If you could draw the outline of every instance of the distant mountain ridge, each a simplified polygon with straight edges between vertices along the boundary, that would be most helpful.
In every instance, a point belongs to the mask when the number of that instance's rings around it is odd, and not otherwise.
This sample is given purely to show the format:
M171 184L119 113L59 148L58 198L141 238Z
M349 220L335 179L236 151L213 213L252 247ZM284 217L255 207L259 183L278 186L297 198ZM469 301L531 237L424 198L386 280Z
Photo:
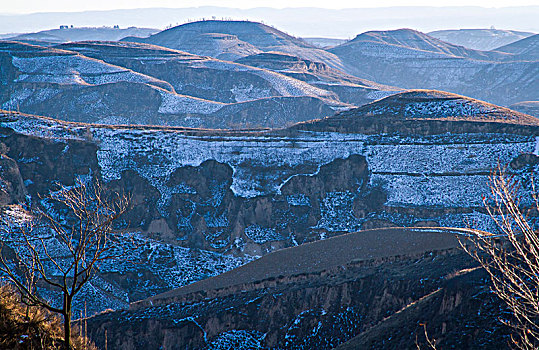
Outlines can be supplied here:
M535 34L534 33L510 30L492 29L469 29L447 30L439 30L426 33L429 35L436 38L453 44L462 46L473 49L485 51L489 51L525 38Z
M21 41L40 41L54 43L64 43L64 42L96 40L105 41L114 41L119 40L125 37L146 37L159 31L160 30L149 28L143 28L131 27L127 28L99 27L69 27L67 28L46 30L34 33L27 33L9 37L5 37L4 40Z
M533 36L511 44L512 47L524 46L520 55L512 52L474 50L450 44L411 29L400 29L398 30L362 33L352 40L327 50L339 57L344 66L343 70L350 74L380 83L408 88L424 88L442 90L460 94L483 100L500 105L507 105L524 100L537 100L539 91L539 62L534 55L533 46L525 43L535 40Z
M126 27L130 26L160 28L170 24L174 25L204 18L211 19L213 15L218 18L247 19L254 21L264 21L295 35L302 37L325 37L350 38L361 32L376 29L411 27L423 31L458 28L488 28L493 24L501 28L509 28L522 31L539 32L539 27L536 20L539 15L539 6L517 6L497 8L491 8L471 6L408 6L331 9L311 7L277 9L268 7L244 9L213 6L199 6L180 8L153 8L75 12L53 12L49 7L46 13L0 15L0 33L15 32L33 32L68 24L79 26L115 26Z

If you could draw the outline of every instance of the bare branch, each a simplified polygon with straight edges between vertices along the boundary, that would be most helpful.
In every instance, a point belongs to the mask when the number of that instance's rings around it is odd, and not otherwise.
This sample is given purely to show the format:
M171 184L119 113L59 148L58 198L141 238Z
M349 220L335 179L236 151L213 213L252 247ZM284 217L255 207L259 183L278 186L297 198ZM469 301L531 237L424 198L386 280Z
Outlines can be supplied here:
M539 234L532 218L528 216L529 208L525 207L527 198L531 197L535 212L539 214L539 203L533 177L531 183L531 194L516 177L507 173L507 169L499 166L496 172L491 175L490 182L491 195L483 200L487 212L496 224L501 234L497 235L477 231L465 242L460 242L463 249L476 260L487 273L492 283L491 289L508 307L514 316L512 320L505 322L517 332L518 336L513 336L512 341L515 346L521 349L537 349L539 345Z

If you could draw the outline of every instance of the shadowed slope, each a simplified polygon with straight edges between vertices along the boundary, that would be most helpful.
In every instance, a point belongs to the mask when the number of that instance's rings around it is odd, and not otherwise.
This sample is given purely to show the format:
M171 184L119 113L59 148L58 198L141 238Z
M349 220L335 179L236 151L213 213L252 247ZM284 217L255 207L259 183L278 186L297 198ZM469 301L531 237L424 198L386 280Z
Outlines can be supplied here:
M294 247L276 251L261 258L238 268L222 274L133 304L131 307L135 308L171 302L186 295L199 292L208 293L236 285L243 285L278 277L313 273L331 269L355 261L365 261L399 255L413 255L432 250L440 250L458 247L458 241L455 235L459 230L418 228L414 229L400 228L370 230L333 237L328 239L304 244Z

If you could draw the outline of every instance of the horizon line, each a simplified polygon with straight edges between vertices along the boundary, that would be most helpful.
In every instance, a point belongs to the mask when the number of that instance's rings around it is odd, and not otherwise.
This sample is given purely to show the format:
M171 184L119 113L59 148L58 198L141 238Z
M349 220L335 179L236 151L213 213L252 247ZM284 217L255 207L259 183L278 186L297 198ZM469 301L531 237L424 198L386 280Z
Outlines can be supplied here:
M357 10L387 9L410 8L430 8L434 9L451 8L469 8L492 9L533 8L539 8L539 5L502 6L497 7L495 6L491 7L472 5L437 6L433 5L428 6L424 5L413 5L391 6L356 7L332 8L309 6L300 6L296 7L292 6L286 7L274 7L262 6L242 8L238 7L203 5L205 6L172 7L142 7L126 8L104 9L95 9L68 11L48 11L26 12L0 12L0 16L37 15L35 14L67 13L104 12L137 10L160 9L166 10L175 9L197 9L212 8L221 9L244 10L269 9L274 10L301 9L316 9L332 11Z

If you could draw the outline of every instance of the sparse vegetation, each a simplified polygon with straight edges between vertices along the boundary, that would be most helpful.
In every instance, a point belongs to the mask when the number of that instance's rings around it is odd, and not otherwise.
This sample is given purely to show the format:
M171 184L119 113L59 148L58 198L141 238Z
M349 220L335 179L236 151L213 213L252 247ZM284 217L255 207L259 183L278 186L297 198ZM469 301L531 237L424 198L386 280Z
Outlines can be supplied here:
M30 307L38 307L63 317L64 338L63 343L65 349L72 349L72 309L74 297L80 292L84 285L94 277L103 261L118 259L124 254L115 244L119 237L114 234L114 224L129 207L130 198L124 195L115 194L111 197L106 194L104 188L98 183L90 185L77 180L74 187L64 187L45 198L41 206L37 206L30 212L18 216L8 213L2 217L2 234L3 238L0 242L0 270L16 288L20 295L22 303ZM42 287L51 290L62 296L62 304L41 297L39 291ZM5 242L7 236L12 242ZM59 341L54 339L53 345ZM57 215L58 211L64 215Z
M17 290L10 285L2 284L0 287L0 349L13 349L24 350L28 349L41 350L57 349L62 347L64 339L61 319L43 307L31 307L21 302L21 297ZM96 348L88 339L82 336L79 329L75 329L71 339L73 348L78 349L95 350Z

